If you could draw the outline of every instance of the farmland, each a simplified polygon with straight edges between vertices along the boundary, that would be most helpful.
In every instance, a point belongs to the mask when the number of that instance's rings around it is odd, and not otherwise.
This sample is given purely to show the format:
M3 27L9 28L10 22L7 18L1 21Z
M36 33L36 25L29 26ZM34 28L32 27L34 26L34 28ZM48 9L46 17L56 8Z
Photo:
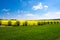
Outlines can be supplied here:
M7 27L9 26L4 27L0 27L0 40L55 40L60 37L60 24L46 24L48 25L38 26L17 26Z
M60 40L60 20L0 20L0 40Z
M60 20L0 20L0 24L6 26L6 25L9 26L15 25L16 26L34 26L35 24L35 26L48 24L56 24L60 23Z

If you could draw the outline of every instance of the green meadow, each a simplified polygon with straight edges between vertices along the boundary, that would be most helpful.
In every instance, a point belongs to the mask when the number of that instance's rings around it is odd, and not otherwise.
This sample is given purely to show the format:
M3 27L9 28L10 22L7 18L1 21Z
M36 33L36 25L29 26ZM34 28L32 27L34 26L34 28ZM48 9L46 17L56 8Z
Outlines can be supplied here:
M8 26L4 27L0 26L0 40L60 40L60 24L45 24L47 25L37 26Z

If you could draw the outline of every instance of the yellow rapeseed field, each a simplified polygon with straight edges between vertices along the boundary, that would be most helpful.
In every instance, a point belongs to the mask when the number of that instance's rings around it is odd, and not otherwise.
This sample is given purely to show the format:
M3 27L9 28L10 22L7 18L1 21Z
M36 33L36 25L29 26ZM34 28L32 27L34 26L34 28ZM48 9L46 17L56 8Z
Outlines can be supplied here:
M3 26L4 25L8 25L8 20L1 20Z
M27 25L38 25L38 22L42 23L45 22L60 22L60 20L2 20L1 19L2 25L8 25L8 22L11 21L12 26L13 25L17 22L15 21L19 21L20 25L23 25L23 23L27 22Z

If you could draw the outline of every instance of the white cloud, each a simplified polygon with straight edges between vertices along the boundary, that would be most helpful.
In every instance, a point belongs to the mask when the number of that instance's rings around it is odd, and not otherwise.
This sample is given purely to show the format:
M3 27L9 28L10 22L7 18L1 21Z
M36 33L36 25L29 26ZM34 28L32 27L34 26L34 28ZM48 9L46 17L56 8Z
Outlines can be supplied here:
M9 13L10 9L2 9L2 13L7 14L7 15L5 16L10 15L10 11Z
M48 6L46 5L43 7L46 9L48 9Z
M7 12L11 9L2 9L2 11Z
M27 11L19 11L25 14L21 15L22 14L10 15L9 14L11 13L6 13L10 16L7 17L8 18L18 19L31 20L44 19L53 19L60 18L60 11L54 11L45 13L39 14L36 13L34 14ZM1 18L6 18L6 17L2 16L4 17Z
M43 9L42 3L40 3L37 5L32 7L32 9L36 10Z
M26 16L30 16L31 17L35 15L33 14L26 14Z
M55 13L59 15L60 15L60 12Z
M39 10L45 8L43 9L48 9L48 5L44 5L41 3L40 3L37 5L32 7L33 10Z
M54 11L56 12L48 12L44 14L40 15L36 14L27 14L25 17L25 19L29 19L33 20L34 18L34 20L39 19L55 19L60 18L60 12L58 11Z
M60 12L58 11L54 12L49 12L46 14L45 15L45 16L51 18L49 19L53 19L60 18Z
M55 19L60 18L60 12L56 11L57 12L49 12L44 14L40 16L40 19Z

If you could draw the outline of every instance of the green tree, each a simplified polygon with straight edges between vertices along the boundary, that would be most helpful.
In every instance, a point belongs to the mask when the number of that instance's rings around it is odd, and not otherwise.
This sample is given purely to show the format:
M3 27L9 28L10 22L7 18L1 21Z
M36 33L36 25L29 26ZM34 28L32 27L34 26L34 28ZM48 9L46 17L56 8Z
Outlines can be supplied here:
M38 22L38 27L40 24L40 22Z
M56 22L53 23L56 24Z
M23 22L23 26L26 26L24 24Z
M16 21L16 26L19 26L20 24L20 22L18 21Z
M59 23L58 21L57 24Z
M8 26L11 26L11 21L8 21Z
M27 20L25 23L25 26L27 26Z
M43 21L42 23L41 21L40 25L44 25Z
M0 26L2 23L0 19L0 21Z
M27 22L26 20L23 24L23 26L27 26Z
M52 24L53 24L53 22L49 22Z
M49 22L46 23L49 24Z

